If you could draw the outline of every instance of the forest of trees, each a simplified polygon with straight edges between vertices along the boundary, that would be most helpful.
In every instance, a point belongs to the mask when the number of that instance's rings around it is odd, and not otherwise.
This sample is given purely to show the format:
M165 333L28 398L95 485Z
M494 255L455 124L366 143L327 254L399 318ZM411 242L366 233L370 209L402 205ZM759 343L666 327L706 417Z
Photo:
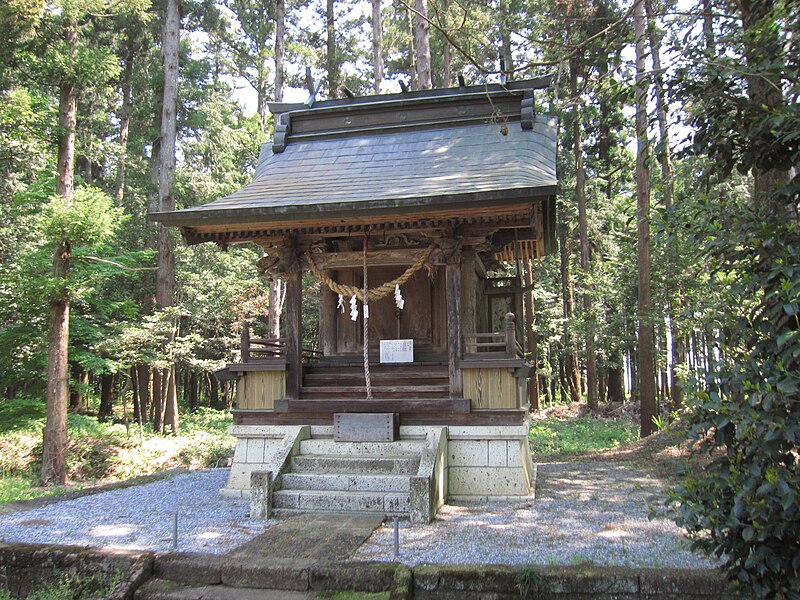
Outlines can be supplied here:
M584 400L592 410L604 402L640 404L642 436L680 415L700 451L720 449L702 481L691 481L674 492L676 518L691 531L713 533L697 543L727 555L729 573L762 594L785 594L800 582L800 486L797 469L800 428L800 237L798 231L800 144L800 8L790 0L633 0L556 0L465 0L5 0L0 12L0 402L23 396L47 402L42 482L63 483L67 410L86 410L89 397L99 397L100 418L122 413L160 433L178 430L180 413L206 403L221 408L232 403L233 387L213 372L236 358L241 321L275 331L282 288L259 278L256 246L185 246L176 232L148 223L148 213L201 204L230 193L250 181L259 149L273 127L266 102L316 92L318 98L413 89L502 81L553 74L553 87L537 97L537 110L560 117L558 252L525 269L535 288L526 309L536 317L528 346L538 358L532 405ZM309 277L304 319L308 345L315 344L314 282Z

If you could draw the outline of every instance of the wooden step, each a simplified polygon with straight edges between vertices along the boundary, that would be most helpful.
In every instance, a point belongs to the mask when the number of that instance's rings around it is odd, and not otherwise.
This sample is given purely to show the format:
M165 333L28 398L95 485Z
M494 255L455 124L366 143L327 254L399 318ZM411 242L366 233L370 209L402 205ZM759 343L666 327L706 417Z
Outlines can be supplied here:
M371 382L375 385L426 385L447 384L449 381L447 371L439 373L405 373L371 372ZM330 371L331 372L323 372L303 373L303 379L304 385L313 386L326 385L359 385L364 383L364 372L354 373Z
M374 398L384 398L388 399L413 397L418 398L440 398L449 396L449 384L433 385L372 386L372 393ZM300 388L300 396L304 399L348 397L361 398L366 398L366 387L362 385L352 386L330 385L331 386L305 386Z
M470 413L470 400L466 398L399 398L367 400L363 398L353 398L342 397L338 398L289 400L285 399L276 400L274 411L278 413L335 413L339 412L350 413L393 412L398 413Z
M415 363L412 364L388 365L370 364L370 371L374 374L414 374L422 376L435 376L448 373L448 365L432 364L426 365ZM311 374L327 373L332 374L358 374L363 376L364 371L363 362L360 363L326 366L318 364L308 365L304 367L304 372Z

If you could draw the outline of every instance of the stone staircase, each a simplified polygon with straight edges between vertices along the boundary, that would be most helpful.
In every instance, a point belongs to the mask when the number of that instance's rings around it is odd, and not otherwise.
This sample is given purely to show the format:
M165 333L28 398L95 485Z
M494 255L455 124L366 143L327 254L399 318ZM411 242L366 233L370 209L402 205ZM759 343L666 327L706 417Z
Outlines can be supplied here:
M299 454L292 457L288 470L282 474L273 494L273 510L278 516L301 512L360 512L405 517L409 516L411 478L417 474L425 444L425 437L403 439L393 442L347 442L335 441L330 437L316 437L301 441Z

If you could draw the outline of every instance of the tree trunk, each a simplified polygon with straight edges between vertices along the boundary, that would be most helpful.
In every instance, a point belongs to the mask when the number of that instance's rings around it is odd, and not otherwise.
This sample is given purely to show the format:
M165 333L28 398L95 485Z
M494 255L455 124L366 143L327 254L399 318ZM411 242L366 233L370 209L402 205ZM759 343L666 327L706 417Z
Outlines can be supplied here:
M565 321L564 330L564 363L566 388L569 392L569 401L574 402L581 402L581 396L579 367L576 358L576 345L573 333L569 330L574 314L574 300L573 287L570 272L570 243L567 237L566 225L561 225L559 233L559 239L562 297L564 317Z
M159 202L161 211L171 211L175 209L175 202L172 189L176 163L178 60L179 56L180 21L178 0L168 0L164 29L162 50L164 61L164 81L163 108L161 124L161 159L159 185ZM157 306L161 309L174 305L175 270L174 257L174 241L168 228L159 223L158 230L158 243L156 297ZM162 373L162 402L166 402L164 412L168 419L167 424L174 434L178 430L178 411L174 365Z
M326 0L326 20L327 52L326 56L328 80L328 92L329 98L335 98L339 95L340 82L339 65L337 53L335 26L335 0Z
M625 398L624 379L622 366L613 366L608 368L607 379L607 402L624 402ZM616 364L622 365L622 358L617 352L616 356L611 357L612 361Z
M373 53L374 81L375 94L380 94L384 73L383 42L383 34L381 4L381 0L371 0L372 10L372 31Z
M275 69L274 94L276 102L283 102L284 86L285 38L285 23L286 9L285 0L276 0L275 35Z
M432 76L430 46L430 25L428 19L428 0L414 0L415 16L415 38L417 85L417 89L432 89Z
M409 68L409 74L411 79L410 84L410 89L414 90L417 89L417 78L415 40L414 19L412 11L405 2L403 5L408 7L406 11L406 15L408 34L408 43L409 49L408 54L410 63Z
M176 378L176 367L173 363L171 367L165 370L166 384L164 387L165 396L164 413L164 429L165 433L169 430L170 435L176 435L178 432L178 408Z
M578 215L580 246L581 252L580 261L583 283L582 301L585 321L587 329L585 342L586 356L586 379L587 401L590 410L594 411L598 410L597 388L597 376L595 354L595 345L593 329L593 315L592 298L585 280L588 275L590 267L590 253L588 235L586 190L582 135L583 131L581 104L578 92L578 80L580 67L575 57L570 62L570 88L574 108L573 125L573 146L576 174L576 196L578 208Z
M442 59L443 63L442 70L442 87L446 88L451 86L453 81L452 64L452 46L447 38L442 34L442 42L443 46L442 51ZM441 0L443 19L446 19L449 11L450 0ZM447 27L447 20L445 20L445 27Z
M191 371L188 380L188 401L190 412L196 412L198 408L198 379L196 371Z
M154 433L161 433L163 429L164 396L163 391L162 376L163 370L153 368L152 373L152 391L151 420Z
M80 364L74 362L71 366L71 375L72 379L75 383L74 387L71 388L69 394L69 410L75 412L80 408L81 400L81 391L80 382L82 370ZM14 397L10 393L7 397Z
M648 90L646 76L646 25L644 0L635 0L633 15L636 49L636 82L635 86L637 151L635 174L637 193L637 212L638 232L637 237L639 348L639 394L641 409L640 435L644 438L657 430L652 419L657 415L655 395L653 346L654 342L654 332L651 320L651 267L649 223L650 209L649 144L647 130L648 123L647 110Z
M514 66L511 45L511 33L510 12L508 4L508 0L500 0L500 51L501 73L501 82L509 81L513 79Z
M115 379L114 374L102 374L100 382L101 386L100 401L98 412L98 420L103 421L107 421L112 417L113 413L114 387Z
M645 0L645 7L648 23L648 33L655 77L654 81L657 113L660 138L660 149L659 156L665 209L669 209L674 201L673 170L669 131L668 112L663 73L660 57L660 42L656 34L656 25L650 0ZM680 290L674 290L670 283L673 273L674 258L669 238L666 240L665 257L667 265L666 312L667 326L672 343L668 379L671 398L670 404L676 409L682 404L681 389L677 384L676 368L681 362L680 344L676 338L675 316L676 312L680 313L680 304L678 299L677 310L675 297L680 298Z
M127 153L127 146L131 113L131 81L134 56L134 52L129 48L126 52L124 58L124 64L121 81L122 97L122 104L120 113L119 154L117 169L117 179L115 197L117 206L122 206L122 202L124 197L125 179L125 173Z
M219 390L219 386L218 381L215 375L213 373L209 374L210 384L210 404L212 408L219 409L220 407Z
M143 424L147 419L147 412L151 402L151 377L149 368L144 365L139 365L135 367L138 381L138 385L137 385L140 408L139 414Z
M69 398L69 363L68 359L70 303L67 282L70 267L71 241L61 240L56 245L53 255L53 276L58 285L54 287L49 306L48 333L48 374L46 390L46 420L43 435L41 482L45 486L54 484L63 485L66 481L66 454L68 442L67 419L67 410ZM76 88L73 82L65 81L60 84L59 103L59 121L56 192L68 204L72 203L75 153L75 133L77 106ZM78 34L74 23L66 22L64 29L64 35L69 55L74 57L77 51Z

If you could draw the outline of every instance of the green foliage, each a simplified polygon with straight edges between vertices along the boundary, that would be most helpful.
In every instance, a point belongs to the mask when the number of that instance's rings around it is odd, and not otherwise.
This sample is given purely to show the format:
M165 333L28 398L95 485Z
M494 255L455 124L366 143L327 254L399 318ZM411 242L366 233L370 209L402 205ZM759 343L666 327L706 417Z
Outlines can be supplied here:
M528 435L532 454L538 457L596 452L613 448L635 441L638 437L638 428L630 420L613 418L605 419L586 416L567 420L550 418L543 420L534 420L531 425Z
M713 457L701 475L690 477L672 493L671 506L676 521L694 536L694 546L721 558L728 577L760 598L800 598L800 479L797 448L800 437L800 234L796 224L760 210L745 210L740 214L728 216L727 235L706 238L706 250L718 269L739 274L730 291L742 309L731 315L726 350L731 359L713 366L688 399L689 410L684 419L689 426L689 437L695 451Z
M44 210L44 234L55 243L64 243L90 245L98 244L112 237L124 220L123 212L114 206L112 199L102 191L92 187L83 187L75 190L74 197L70 202L59 196L53 196Z
M80 572L76 574L68 573L62 574L56 582L41 583L34 588L33 592L26 596L29 600L82 600L92 598L104 597L112 592L123 577L123 573L119 571L105 572L100 569L93 573ZM11 600L12 597L7 589L0 587L0 600ZM0 586L3 582L4 575L0 573Z
M101 422L91 415L68 414L69 446L67 459L70 478L78 484L99 480L108 481L123 480L177 466L203 468L219 466L221 459L232 456L235 440L226 432L232 421L229 412L200 408L197 412L188 414L183 417L180 435L168 438L152 433L147 427L142 445L130 437L124 424ZM0 433L0 502L27 499L55 493L62 490L38 487L38 478L44 408L43 400L27 398L0 401L0 424L4 425Z
M0 401L0 434L21 429L28 429L39 424L43 420L45 415L44 406L40 399L29 397L19 397L9 400Z

